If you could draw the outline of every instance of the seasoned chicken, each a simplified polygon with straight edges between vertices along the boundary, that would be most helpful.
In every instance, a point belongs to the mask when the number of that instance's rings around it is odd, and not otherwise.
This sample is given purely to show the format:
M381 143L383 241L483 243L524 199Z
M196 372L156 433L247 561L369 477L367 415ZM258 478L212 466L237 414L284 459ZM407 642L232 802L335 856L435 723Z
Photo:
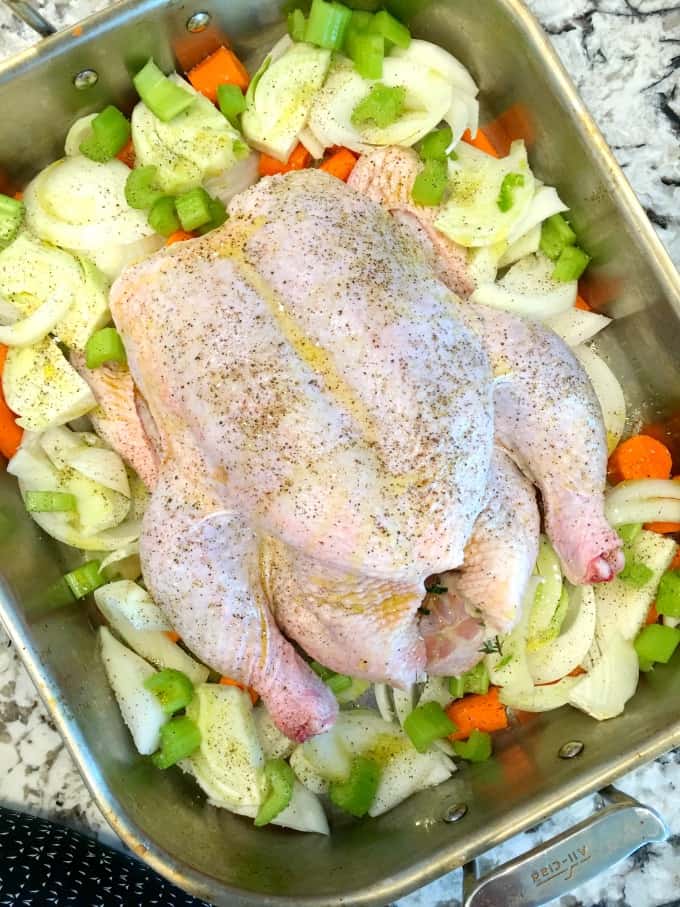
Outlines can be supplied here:
M456 298L434 275L430 255L407 228L332 177L314 170L265 180L232 201L230 221L201 240L177 244L124 272L112 289L111 309L126 344L131 373L144 399L159 439L159 477L144 523L141 551L145 581L186 643L214 669L256 687L281 729L300 740L330 725L337 709L332 696L280 633L277 623L311 655L334 670L407 686L424 673L428 653L416 619L427 576L460 566L474 525L486 501L493 440L493 382L481 339L464 323Z

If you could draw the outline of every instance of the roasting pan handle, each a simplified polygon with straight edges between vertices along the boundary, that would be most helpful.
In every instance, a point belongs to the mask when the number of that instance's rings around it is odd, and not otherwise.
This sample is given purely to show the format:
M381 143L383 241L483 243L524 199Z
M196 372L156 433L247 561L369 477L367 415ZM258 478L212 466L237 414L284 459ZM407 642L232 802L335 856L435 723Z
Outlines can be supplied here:
M29 3L24 0L4 0L5 3L13 13L23 21L36 32L43 37L47 37L55 33L55 27L47 20Z
M604 804L584 821L517 858L495 868L481 878L477 879L476 860L464 866L464 888L463 907L539 907L551 900L566 894L575 887L592 878L648 843L664 841L668 836L668 828L657 812L610 786L599 792Z

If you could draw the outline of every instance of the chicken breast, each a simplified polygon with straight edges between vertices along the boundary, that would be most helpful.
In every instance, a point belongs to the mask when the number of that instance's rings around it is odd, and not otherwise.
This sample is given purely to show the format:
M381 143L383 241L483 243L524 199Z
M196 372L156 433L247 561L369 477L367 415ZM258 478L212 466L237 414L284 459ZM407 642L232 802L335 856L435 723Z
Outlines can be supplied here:
M125 341L131 373L149 409L162 452L158 481L144 524L141 551L145 581L189 646L211 666L259 689L278 726L298 740L324 729L334 718L327 691L281 635L272 616L317 659L337 671L409 685L422 674L427 659L416 616L426 576L460 566L470 534L485 501L493 438L493 387L488 360L479 336L464 323L456 298L434 274L431 259L411 231L334 178L313 170L267 179L233 200L228 223L199 240L176 244L123 273L112 289L110 308ZM345 641L364 636L359 656Z

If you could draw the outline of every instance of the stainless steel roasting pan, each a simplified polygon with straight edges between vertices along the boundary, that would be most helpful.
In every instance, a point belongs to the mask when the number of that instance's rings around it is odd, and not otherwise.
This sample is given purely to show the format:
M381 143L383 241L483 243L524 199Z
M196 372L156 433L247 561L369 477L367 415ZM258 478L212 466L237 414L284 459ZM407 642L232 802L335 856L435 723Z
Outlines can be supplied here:
M494 760L463 770L447 784L416 796L380 819L335 824L331 838L255 828L248 821L207 806L203 795L179 772L159 773L134 752L99 663L91 612L81 605L50 611L43 593L62 573L70 555L41 534L24 512L12 478L0 473L0 505L15 513L18 528L0 546L0 615L104 815L128 847L169 879L216 904L382 905L455 867L680 742L680 658L645 676L622 717L601 724L567 707L500 736ZM680 280L626 181L539 26L518 0L424 0L410 25L416 35L436 41L462 58L479 83L485 107L483 121L519 103L535 124L532 164L544 181L556 186L571 208L584 245L593 256L595 289L618 319L599 347L624 383L633 420L669 412L680 399ZM74 118L112 102L128 109L133 102L130 75L152 54L163 67L186 69L228 36L241 55L256 60L284 29L277 0L138 0L121 3L7 62L0 70L0 182L18 186L62 152L64 135ZM470 880L465 899L467 905L541 904L649 840L664 838L664 824L654 812L607 788L608 806L577 828L479 883ZM574 759L559 759L560 748L568 741L582 741L584 750ZM451 806L467 803L467 814L452 823Z

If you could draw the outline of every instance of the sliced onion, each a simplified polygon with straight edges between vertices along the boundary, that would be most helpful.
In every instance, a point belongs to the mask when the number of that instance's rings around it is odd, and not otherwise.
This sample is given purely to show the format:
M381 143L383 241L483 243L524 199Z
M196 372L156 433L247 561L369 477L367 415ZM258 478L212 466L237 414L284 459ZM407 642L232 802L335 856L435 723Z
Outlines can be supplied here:
M0 343L9 346L23 347L33 345L44 339L64 316L74 301L72 293L65 293L55 293L50 296L30 315L5 326L0 326Z
M540 186L535 193L531 202L523 216L511 229L508 236L508 242L514 243L550 216L568 210L568 208L560 198L555 188L546 186Z
M498 262L498 267L503 268L515 263L520 259L538 252L540 246L541 228L539 224L526 233L512 244L508 246Z
M0 324L5 325L11 325L20 318L21 312L18 308L7 300L4 296L0 295Z
M397 688L392 688L392 694L396 713L399 723L403 726L404 722L408 716L414 709L416 704L414 692L414 688L410 687L407 691L403 691Z
M575 347L591 339L610 324L611 319L598 313L586 311L573 307L557 315L547 319L545 323L571 347Z
M80 145L84 139L88 138L92 130L91 126L92 122L98 114L94 113L79 118L73 123L68 132L65 140L64 151L67 156L74 156L80 154Z
M510 268L499 282L478 287L470 297L473 302L532 318L543 320L561 313L573 307L577 293L577 281L562 283L552 280L553 263L543 255L535 255L520 260Z
M612 525L620 525L628 523L665 521L680 522L680 483L671 480L651 479L622 482L606 494L605 509L607 518Z
M139 554L139 541L137 540L125 545L120 548L113 551L101 561L101 568L102 570L112 565L125 560L128 558Z
M616 447L624 431L626 419L626 404L622 388L617 378L607 364L590 348L584 345L576 346L573 351L588 375L601 407L607 436L607 444L609 453Z
M97 447L84 447L67 456L67 464L77 471L103 486L118 492L128 498L132 496L125 466L120 456L113 450Z
M379 712L382 718L387 722L395 722L396 716L391 700L390 690L387 684L383 683L376 683L374 686L374 694Z
M564 677L581 664L591 646L596 628L596 601L594 592L591 586L572 587L570 594L569 608L561 629L559 636L537 650L527 654L529 668L535 684L551 683Z
M638 657L632 642L627 640L616 630L610 630L605 638L597 639L593 647L596 651L596 661L586 676L575 678L576 683L569 696L569 703L600 721L617 716L623 711L625 704L636 691L639 675L639 666Z
M519 687L509 686L501 688L499 698L502 703L515 709L533 712L541 712L553 710L567 704L573 689L581 678L575 677L565 677L556 683L543 686L532 686Z
M259 155L253 152L246 157L237 161L234 165L218 175L207 180L204 184L207 192L214 197L218 197L226 206L232 198L256 183L258 179L258 169Z
M134 582L126 580L119 580L104 585L95 590L95 600L98 606L107 616L114 613L129 622L135 630L144 631L169 631L173 628L161 610L146 590Z
M325 149L323 145L319 142L313 132L307 127L306 127L298 133L298 140L316 161L323 158Z

